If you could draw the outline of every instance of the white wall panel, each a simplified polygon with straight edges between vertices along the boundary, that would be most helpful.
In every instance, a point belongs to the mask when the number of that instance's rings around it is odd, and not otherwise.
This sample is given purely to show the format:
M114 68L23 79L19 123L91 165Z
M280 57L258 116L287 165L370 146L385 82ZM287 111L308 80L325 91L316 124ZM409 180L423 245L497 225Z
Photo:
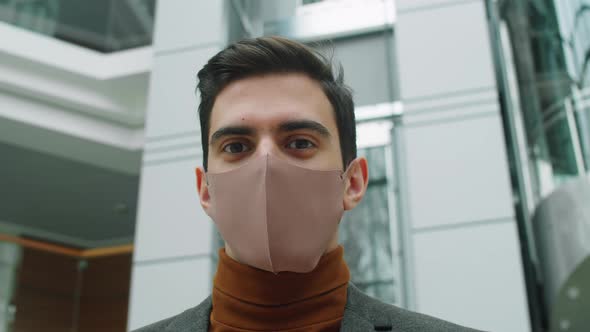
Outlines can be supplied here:
M195 167L201 165L199 135L198 98L195 94L198 70L226 43L227 36L226 1L163 0L157 2L156 20L154 30L154 45L155 53L150 81L148 108L146 123L146 142L141 175L128 329L132 330L177 314L198 304L210 294L212 222L201 208L196 187Z
M195 92L197 81L197 73L213 55L219 51L217 47L199 49L178 53L167 54L155 57L149 93L149 109L147 114L146 133L147 137L152 137L182 132L199 130L199 120L197 111L198 101Z
M225 1L219 0L196 1L194 0L165 0L157 2L155 29L154 30L154 45L156 52L189 47L197 45L216 43L221 44L225 42L225 29L227 25L223 18Z
M495 82L487 29L487 23L483 1L463 3L459 5L434 7L427 10L413 11L399 14L396 26L396 46L399 59L399 69L402 99L414 98L422 96L437 95L476 88L493 86Z
M414 235L417 303L420 312L452 321L456 323L487 331L517 332L530 331L524 283L516 230L513 219L497 223L425 232Z
M146 325L178 314L189 308L196 306L210 294L210 257L204 257L194 260L182 260L146 265L135 265L133 269L132 286L128 324L128 330L133 330Z
M493 115L410 127L405 130L407 144L406 148L410 205L413 228L429 227L480 220L485 220L512 216L511 190L508 177L506 157L500 118Z
M460 5L470 0L395 0L396 5L396 9L402 13L409 10L415 10L419 9L424 10L430 9L434 7ZM480 0L471 0L475 2Z
M195 167L201 164L200 160L195 159L147 166L143 167L141 180L136 233L134 262L171 257L201 254L209 254L211 249L212 222L202 209L199 200L196 187Z

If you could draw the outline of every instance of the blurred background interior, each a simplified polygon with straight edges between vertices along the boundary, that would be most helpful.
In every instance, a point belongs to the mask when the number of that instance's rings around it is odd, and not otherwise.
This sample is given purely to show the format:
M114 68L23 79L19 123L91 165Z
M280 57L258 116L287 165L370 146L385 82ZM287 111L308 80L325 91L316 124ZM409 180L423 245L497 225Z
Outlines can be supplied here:
M393 304L483 330L496 331L589 331L590 323L590 0L214 0L0 0L0 332L59 331L128 331L181 312L208 297L222 240L198 203L193 169L202 162L195 91L196 73L208 59L230 42L246 37L281 34L334 54L344 67L348 84L355 90L359 153L368 157L370 168L369 192L360 207L345 215L340 231L353 282L369 294Z

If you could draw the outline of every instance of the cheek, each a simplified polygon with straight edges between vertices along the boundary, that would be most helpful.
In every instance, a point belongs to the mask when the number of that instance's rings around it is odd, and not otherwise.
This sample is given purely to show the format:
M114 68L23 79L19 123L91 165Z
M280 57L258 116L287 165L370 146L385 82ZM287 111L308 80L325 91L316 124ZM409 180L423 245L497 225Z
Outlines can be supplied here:
M342 169L342 158L340 152L340 150L332 146L333 147L327 147L324 151L320 150L316 155L317 157L316 161L319 169L328 169L332 170L337 169Z
M219 159L219 157L215 155L210 153L208 157L208 172L215 173L222 171L223 171L223 165Z
M331 147L330 156L331 161L335 167L335 168L340 169L344 169L343 161L342 160L342 155L340 147L339 142L334 142Z

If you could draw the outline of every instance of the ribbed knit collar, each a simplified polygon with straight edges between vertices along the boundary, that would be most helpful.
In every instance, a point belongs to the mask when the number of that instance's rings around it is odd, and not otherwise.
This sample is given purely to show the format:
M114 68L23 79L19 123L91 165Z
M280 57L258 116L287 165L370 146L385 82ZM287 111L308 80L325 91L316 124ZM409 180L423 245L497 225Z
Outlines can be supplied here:
M219 261L215 277L212 297L213 307L211 314L211 321L229 327L246 330L271 331L289 330L329 323L342 318L346 301L346 293L350 275L349 270L343 258L344 251L342 245L322 256L314 271L307 273L281 272L276 274L239 263L228 256L223 248L219 250Z

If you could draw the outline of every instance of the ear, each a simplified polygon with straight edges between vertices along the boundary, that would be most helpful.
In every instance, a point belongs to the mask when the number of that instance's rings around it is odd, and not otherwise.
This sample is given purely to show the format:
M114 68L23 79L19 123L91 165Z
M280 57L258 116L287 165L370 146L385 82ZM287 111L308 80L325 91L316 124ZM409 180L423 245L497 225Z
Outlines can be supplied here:
M205 170L201 167L197 167L195 170L196 176L196 180L197 190L202 208L203 208L206 213L209 214L210 202L210 197L206 180Z
M364 196L368 185L368 163L365 157L359 157L352 161L348 167L348 170L345 174L345 182L346 182L343 200L344 210L351 210L359 204Z

